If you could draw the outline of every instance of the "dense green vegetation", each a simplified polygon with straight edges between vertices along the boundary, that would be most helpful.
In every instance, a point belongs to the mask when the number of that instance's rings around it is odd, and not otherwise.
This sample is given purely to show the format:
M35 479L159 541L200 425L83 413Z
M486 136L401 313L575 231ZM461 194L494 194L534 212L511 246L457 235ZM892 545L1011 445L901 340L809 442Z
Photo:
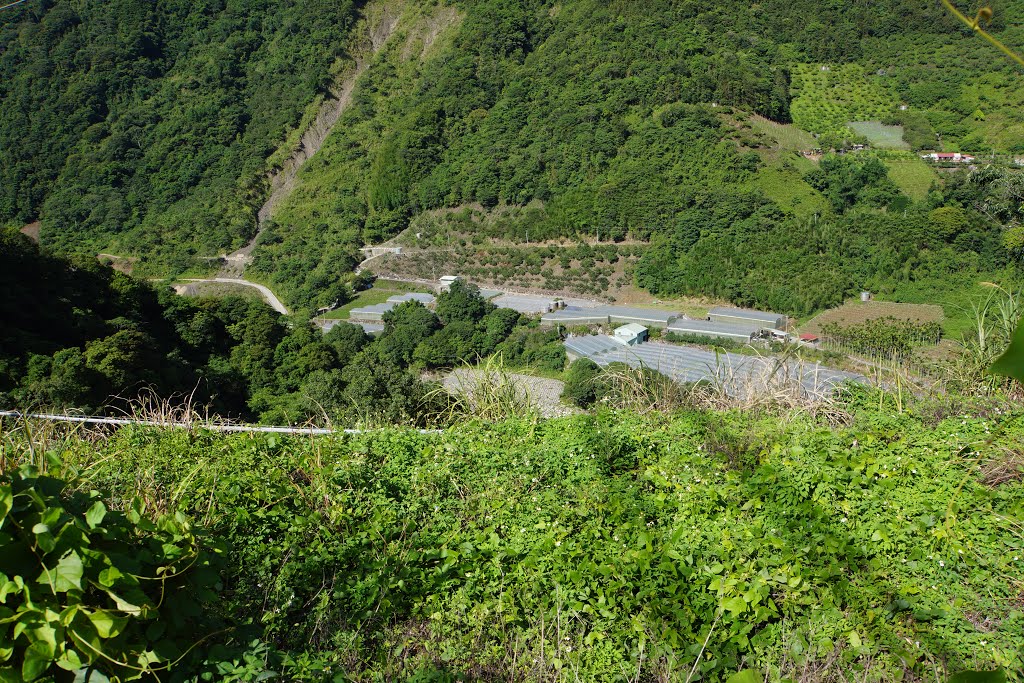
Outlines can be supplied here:
M131 0L71 2L32 1L2 13L0 28L0 224L43 219L43 240L58 249L85 253L103 251L144 255L147 261L179 269L195 266L191 255L211 255L237 245L253 234L268 159L315 98L326 90L356 10L353 2L238 0L206 0L198 2Z
M588 681L685 680L692 667L707 681L720 681L740 669L753 669L757 680L778 680L815 670L818 679L943 679L952 671L1003 666L1015 682L1023 665L1019 520L1024 511L1019 455L1024 443L1022 415L987 404L968 406L920 404L901 415L885 397L855 393L843 405L849 425L834 429L807 417L685 412L673 416L609 413L543 422L468 423L435 436L400 430L317 439L129 428L99 441L51 440L48 475L72 478L71 489L101 491L110 515L131 510L130 491L151 502L142 514L183 513L225 548L219 600L207 615L230 628L199 647L204 656L176 664L177 680L255 681L271 670L290 680L557 680L561 675ZM116 530L89 500L47 498L70 512L93 505L77 527ZM3 433L6 463L28 460L18 429ZM21 528L30 523L27 498L15 498ZM20 665L28 639L14 641L13 663ZM35 581L36 568L23 571L25 585ZM48 590L33 582L32 595Z
M140 497L118 510L110 510L98 492L77 492L44 470L67 472L54 453L43 463L25 463L15 469L17 459L5 452L0 481L0 610L4 624L0 633L0 679L7 681L71 681L76 672L96 671L89 680L100 680L103 672L120 680L153 679L152 672L164 673L186 662L193 667L202 658L194 646L223 625L212 610L220 582L223 547L210 547L210 539L200 539L181 513L152 514Z
M658 4L636 7L575 2L548 13L531 4L466 4L466 19L453 30L452 47L410 64L397 45L369 71L340 130L301 175L299 188L282 207L257 259L257 271L300 300L315 298L327 273L337 277L354 262L353 245L392 235L413 221L410 233L430 232L416 216L429 209L475 203L498 214L493 221L444 220L447 242L420 256L409 256L403 273L423 277L455 264L482 281L559 288L592 294L615 286L619 273L564 274L537 253L494 264L492 255L468 253L450 240L501 230L504 238L519 242L568 237L651 240L654 245L635 281L656 294L704 294L801 315L835 303L861 288L894 291L903 279L936 281L937 270L990 278L1015 258L983 246L998 241L1003 228L971 212L985 240L938 250L899 236L920 229L894 213L909 208L921 217L946 203L940 195L926 196L932 178L900 176L900 185L888 181L884 160L826 161L820 171L809 170L803 157L789 159L775 149L774 129L759 124L754 135L733 128L749 110L787 121L788 49L807 59L860 59L857 39L829 48L778 18L793 15L774 5L762 14L731 5L708 11ZM845 37L884 35L899 43L896 26L887 24L901 11L900 32L956 32L939 11L873 6L871 15L843 24L843 8L830 8ZM452 55L467 53L489 61L500 35L508 53L483 75ZM329 234L330 258L313 257L309 245L320 242ZM867 84L866 70L854 65L820 73L833 78L856 71ZM812 236L805 220L817 213L830 223ZM879 99L876 108L862 114L876 118L899 110ZM865 264L891 249L898 254L890 261ZM853 207L868 214L841 216Z
M10 230L0 233L0 287L5 293L0 309L0 404L5 408L47 407L93 411L126 408L149 389L162 398L190 399L197 408L205 406L218 415L282 423L326 418L343 425L372 422L426 424L437 410L428 399L431 389L419 380L419 371L461 364L499 351L513 364L561 370L566 360L557 336L528 327L516 312L486 303L474 287L458 284L438 298L436 314L413 302L397 307L385 317L386 330L373 340L357 326L340 322L325 335L303 319L286 319L260 301L235 297L196 299L175 296L168 288L160 290L89 260L75 262L48 255L22 235Z
M897 289L903 279L928 280L940 269L988 279L1015 258L989 249L1001 228L967 207L976 240L949 245L955 258L915 241L885 238L918 230L912 214L905 223L884 211L922 215L952 203L929 191L919 169L888 184L876 161L862 161L814 171L790 152L813 141L772 122L793 121L822 136L812 143L825 148L847 136L846 123L867 118L899 123L913 148L932 146L937 132L952 149L1016 151L1020 104L1015 74L936 5L896 0L859 6L796 2L698 4L687 2L628 3L464 0L451 7L417 1L321 6L317 0L191 4L32 2L5 12L0 25L0 167L0 222L18 223L41 217L43 240L58 250L141 255L140 272L209 268L210 258L252 236L269 166L280 163L334 78L365 51L365 35L349 36L357 15L379 16L383 5L399 19L396 34L369 62L339 123L277 210L257 250L252 275L271 284L295 307L331 306L358 259L357 246L395 235L427 210L477 203L484 208L531 206L504 227L512 240L586 236L653 241L636 282L657 294L705 294L800 314L834 303L858 288ZM634 275L597 272L576 283L553 271L548 283L578 289L607 288ZM1013 44L1018 6L998 9L994 29ZM722 282L703 282L701 274L722 272ZM871 186L865 193L848 191L850 181ZM742 126L752 113L761 116L749 132ZM864 266L862 246L879 262Z
M802 220L785 218L770 202L712 197L680 214L677 231L656 240L636 267L637 283L659 294L705 293L743 303L802 315L836 304L864 288L899 300L899 292L908 285L929 292L922 299L936 301L960 282L972 283L982 279L1013 281L1019 279L1020 250L1015 237L1020 230L1020 205L1009 199L1018 195L1022 175L996 169L977 174L961 173L950 178L943 190L930 193L926 201L912 204L886 176L884 166L874 158L849 155L827 158L806 179L825 193L836 213Z

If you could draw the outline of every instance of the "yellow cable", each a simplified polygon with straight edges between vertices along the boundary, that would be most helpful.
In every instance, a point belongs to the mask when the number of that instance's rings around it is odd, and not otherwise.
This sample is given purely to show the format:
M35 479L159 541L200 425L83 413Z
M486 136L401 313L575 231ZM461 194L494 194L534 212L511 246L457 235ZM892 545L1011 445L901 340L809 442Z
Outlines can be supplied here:
M974 20L969 19L954 6L950 0L941 0L942 4L946 6L960 21L980 35L1010 58L1024 67L1024 58L1015 52L982 28L980 24L982 19L991 19L992 11L990 7L984 7L980 9Z

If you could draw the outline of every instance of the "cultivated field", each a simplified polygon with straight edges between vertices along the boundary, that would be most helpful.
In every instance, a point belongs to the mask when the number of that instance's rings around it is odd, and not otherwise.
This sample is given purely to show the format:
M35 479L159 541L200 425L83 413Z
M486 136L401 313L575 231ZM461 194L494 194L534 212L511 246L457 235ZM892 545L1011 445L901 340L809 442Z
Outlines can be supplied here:
M794 96L791 111L794 123L802 129L816 133L842 133L847 130L849 121L867 121L881 118L892 111L896 103L894 97L881 86L877 79L869 75L862 66L854 64L840 65L795 65L793 69L793 79L791 91Z
M889 317L901 320L920 322L935 322L942 323L945 317L941 306L930 304L910 304L876 301L865 302L849 301L841 306L825 311L806 323L800 330L802 332L820 335L823 327L831 323L842 325L856 324L875 319Z
M898 125L885 125L878 121L859 121L848 123L849 127L856 133L865 137L872 147L883 149L909 150L911 146L903 140L903 127Z
M769 136L775 140L780 150L785 151L798 151L809 150L818 146L814 136L792 124L778 123L759 115L751 115L747 122L750 128L759 133Z
M488 244L474 245L471 239L461 237L453 239L451 248L407 249L400 255L388 254L370 263L368 269L384 277L433 280L445 274L458 274L482 287L506 290L528 290L541 293L614 299L620 289L631 285L633 266L646 246L641 244L617 243L554 245L522 244L511 246Z
M919 158L884 159L889 177L899 188L903 193L916 201L925 199L932 184L938 177L932 167Z

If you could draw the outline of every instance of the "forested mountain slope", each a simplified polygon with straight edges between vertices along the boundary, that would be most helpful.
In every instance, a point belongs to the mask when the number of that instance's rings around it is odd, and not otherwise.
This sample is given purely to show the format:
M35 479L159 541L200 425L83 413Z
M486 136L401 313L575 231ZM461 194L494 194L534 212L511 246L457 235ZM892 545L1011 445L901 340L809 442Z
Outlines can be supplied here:
M272 283L294 305L316 307L337 299L331 286L349 275L363 244L394 236L427 210L466 205L533 207L504 230L511 240L602 235L652 242L635 273L638 284L658 294L698 293L800 313L830 305L857 288L896 289L901 282L964 272L994 273L1019 262L1019 252L1002 246L1016 223L977 210L993 183L973 180L979 191L959 200L928 189L929 174L918 169L917 186L888 182L894 165L872 166L870 158L819 170L798 153L812 144L838 145L855 134L846 124L871 117L902 125L907 146L1015 153L1024 150L1021 74L935 4L897 0L875 3L743 3L460 0L451 7L423 1L325 5L316 0L187 4L126 0L110 3L32 0L0 17L0 222L43 221L43 241L64 250L142 255L141 272L210 268L209 258L241 245L255 233L255 213L268 194L267 172L313 117L318 101L360 48L351 26L380 4L402 13L399 29L361 75L338 125L278 205L255 253L253 275ZM965 211L957 226L932 244L914 240L893 216L904 210L920 225L942 207ZM992 29L1012 44L1021 44L1021 2L999 5ZM756 121L795 122L819 140L788 126L784 134L800 141L787 147ZM844 243L846 233L874 260ZM778 287L782 274L804 280ZM815 212L827 221L807 227ZM903 280L893 272L912 262Z
M74 251L122 249L152 259L189 264L189 254L214 254L251 235L268 159L311 102L326 89L338 64L355 9L350 0L291 2L202 0L198 2L133 0L33 1L0 14L0 221L28 221L43 216L43 240L57 248Z
M634 238L652 243L633 273L638 284L659 295L704 294L800 314L837 303L859 288L890 292L909 280L955 278L961 273L996 272L1019 260L1019 252L1003 249L1004 233L1017 218L999 224L976 209L995 186L994 178L956 181L959 196L937 193L909 196L888 177L888 166L870 158L816 165L752 127L749 112L788 122L793 98L816 94L791 91L796 64L865 59L864 45L887 41L905 46L916 61L931 60L938 41L952 42L969 57L950 79L943 70L902 72L902 58L893 53L881 90L888 94L887 117L902 114L896 105L924 82L949 93L971 90L970 68L978 66L1012 82L1019 77L970 36L964 36L938 7L925 11L919 4L823 7L772 3L759 9L728 3L708 9L685 3L605 4L582 0L561 5L472 3L450 49L411 64L394 51L368 72L353 108L279 213L256 258L255 270L301 301L317 300L325 282L339 277L357 261L351 245L392 236L412 221L411 233L439 232L468 240L482 228L453 220L437 228L416 219L430 209L475 204L484 210L501 205L533 207L501 224L500 237L518 243L556 238ZM560 271L555 259L524 250L498 262L510 273ZM946 208L961 218L956 229L934 232L931 211ZM476 259L471 249L437 265L441 269L463 269ZM821 108L849 122L856 114L819 97ZM944 98L933 111L935 120L952 118ZM810 210L795 208L787 193L798 193ZM560 289L558 275L543 278L548 289ZM567 267L587 269L585 257ZM325 245L326 258L312 247Z

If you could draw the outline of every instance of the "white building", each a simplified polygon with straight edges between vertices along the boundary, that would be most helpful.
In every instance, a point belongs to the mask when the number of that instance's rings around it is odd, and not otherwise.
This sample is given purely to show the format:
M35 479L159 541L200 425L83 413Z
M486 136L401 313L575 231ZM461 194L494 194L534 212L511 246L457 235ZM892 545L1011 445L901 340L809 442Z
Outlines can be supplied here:
M618 341L628 346L635 346L644 343L648 338L648 329L641 325L634 323L630 323L616 328L614 332L614 338Z
M456 281L460 280L460 276L450 275L446 275L439 278L439 291L444 292L448 290Z

